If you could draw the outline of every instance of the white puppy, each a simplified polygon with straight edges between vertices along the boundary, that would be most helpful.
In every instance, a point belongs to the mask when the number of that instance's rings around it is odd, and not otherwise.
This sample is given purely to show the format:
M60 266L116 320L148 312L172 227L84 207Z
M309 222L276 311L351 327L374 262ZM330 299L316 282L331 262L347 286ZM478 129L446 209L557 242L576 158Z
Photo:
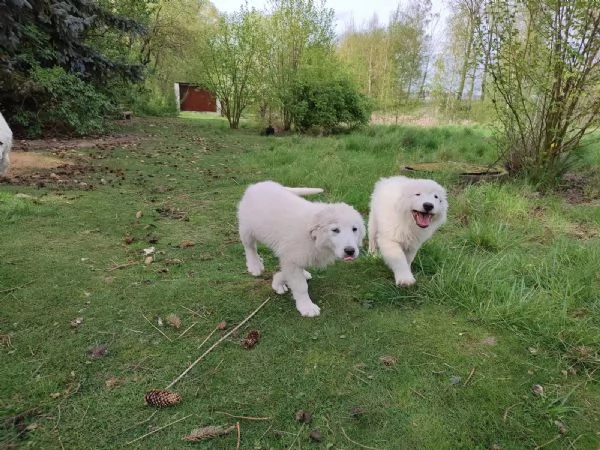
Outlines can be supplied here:
M359 248L365 235L365 225L362 217L355 209L344 203L331 204L307 201L299 196L323 192L318 188L287 188L271 180L248 186L238 206L239 234L244 247L248 272L255 276L261 275L264 269L263 262L257 252L257 241L266 244L279 259L280 271L273 276L272 288L279 294L283 294L290 289L298 310L302 316L312 317L320 315L320 308L309 298L307 280L312 277L304 268L311 266L324 267L337 259L352 260L359 255Z
M5 175L9 165L10 159L9 158L13 140L13 134L8 124L0 112L0 177Z
M379 250L385 262L394 274L396 285L409 286L416 282L410 267L413 260L418 250L446 220L447 210L447 195L445 189L433 180L421 179L413 179L401 176L380 179L375 185L371 200L368 226L369 242L369 252L374 253Z

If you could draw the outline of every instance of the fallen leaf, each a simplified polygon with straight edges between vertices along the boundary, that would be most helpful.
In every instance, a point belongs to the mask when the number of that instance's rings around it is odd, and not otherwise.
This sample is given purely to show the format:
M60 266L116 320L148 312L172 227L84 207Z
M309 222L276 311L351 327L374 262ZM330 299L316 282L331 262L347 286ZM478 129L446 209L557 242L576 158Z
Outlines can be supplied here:
M121 378L117 377L111 377L105 381L105 385L107 389L111 389L124 381Z
M98 359L103 357L107 355L108 353L108 349L106 345L102 344L94 347L89 350L88 350L87 354L90 359Z
M80 326L84 319L83 317L78 317L74 319L73 319L70 324L72 328L76 328Z
M206 426L206 427L195 429L191 431L188 435L184 436L183 440L191 442L202 440L211 439L211 438L228 434L237 428L234 426L229 427L215 426Z
M54 399L59 398L62 394L59 392L54 392L56 393L52 393L51 392L50 397Z
M178 330L181 326L181 320L177 315L173 314L169 314L165 319L167 323L168 324Z
M312 414L309 412L302 409L299 409L295 414L295 419L299 422L306 423L310 423L312 420Z
M226 321L222 321L217 325L218 329L223 330L225 330L227 327L227 323Z
M186 248L191 247L196 245L195 242L194 242L190 240L184 240L179 244L179 248Z
M537 396L541 396L544 394L544 390L543 386L539 385L540 384L536 384L532 386L532 393Z
M394 356L392 356L386 355L388 356L383 356L379 358L382 363L387 366L392 366L396 364L397 360Z
M156 252L154 251L156 251L154 246L151 247L143 249L143 252L145 256L152 255Z
M140 219L142 217L143 213L140 209L139 211L137 211L135 215L136 219Z
M321 442L323 438L321 432L320 432L317 430L312 430L309 434L310 439L316 442Z
M144 264L148 265L152 263L154 260L153 256L146 256L146 258L144 260Z

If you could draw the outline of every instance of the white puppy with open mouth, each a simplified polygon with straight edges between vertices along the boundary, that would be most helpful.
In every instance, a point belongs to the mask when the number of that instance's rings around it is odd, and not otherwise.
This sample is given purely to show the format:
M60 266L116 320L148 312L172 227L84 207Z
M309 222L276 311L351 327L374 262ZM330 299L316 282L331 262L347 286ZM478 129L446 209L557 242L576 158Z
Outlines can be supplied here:
M320 309L309 297L307 280L312 277L305 269L310 266L324 267L338 259L350 261L358 257L360 247L366 231L362 216L352 207L344 203L333 203L309 202L300 196L321 193L321 188L289 188L272 181L266 181L251 185L247 188L238 206L239 233L245 252L247 269L250 274L258 277L264 270L263 262L257 251L257 241L267 245L279 259L280 271L273 276L272 287L279 295L291 290L297 309L303 316L312 317L320 315Z
M435 181L426 179L414 179L402 176L396 176L380 179L375 185L371 200L368 224L369 252L374 254L378 250L389 268L394 274L396 284L400 286L409 286L416 282L410 267L418 250L446 220L448 204L446 190Z

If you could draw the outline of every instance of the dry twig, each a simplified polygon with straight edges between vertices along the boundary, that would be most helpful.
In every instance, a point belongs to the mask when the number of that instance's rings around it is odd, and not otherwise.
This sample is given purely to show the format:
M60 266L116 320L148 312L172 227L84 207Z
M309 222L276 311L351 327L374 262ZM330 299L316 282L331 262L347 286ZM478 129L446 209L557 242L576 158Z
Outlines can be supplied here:
M236 450L238 450L240 449L241 439L241 435L240 426L239 422L236 422L237 437L237 441Z
M360 447L373 450L380 450L374 447L370 447L359 443L349 438L345 431L343 427L341 427L341 430L344 436L352 443Z
M170 342L172 342L172 340L161 330L157 327L143 314L142 315L147 322L161 334Z
M194 414L191 414L186 416L175 421L169 423L152 431L145 434L133 440L126 443L126 445L129 445L140 440L161 430L166 428L176 423L184 420L188 418Z
M197 325L197 322L195 322L186 329L179 335L178 335L177 339L181 338L182 337L192 328L196 325Z
M198 363L209 353L218 345L236 331L243 325L253 317L270 299L270 296L258 307L248 316L234 328L224 335L191 364L191 365L174 380L164 389L169 389L173 386L180 380ZM208 339L207 337L203 343Z
M475 372L475 367L473 367L470 372L468 376L463 385L463 387L467 385L471 379Z
M116 264L109 268L104 269L104 271L109 272L125 268L138 264L137 262L127 262L129 263Z
M226 412L218 411L215 412L218 414L222 414L233 418L245 420L258 421L270 420L272 418L268 417L261 417L243 416L239 416L230 414Z
M22 288L28 285L33 283L33 281L21 285L10 288L2 290L0 290L0 295L5 293L9 293Z

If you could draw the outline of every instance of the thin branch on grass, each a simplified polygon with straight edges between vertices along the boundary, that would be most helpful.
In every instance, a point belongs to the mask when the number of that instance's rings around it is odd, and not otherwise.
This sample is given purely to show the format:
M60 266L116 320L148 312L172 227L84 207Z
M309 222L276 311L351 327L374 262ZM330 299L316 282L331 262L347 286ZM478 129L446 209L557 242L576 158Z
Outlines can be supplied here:
M169 423L152 431L145 434L133 440L126 443L126 445L129 445L138 441L146 437L164 429L176 423L184 420L192 416L194 414L191 414L184 417Z
M361 444L349 438L345 431L343 427L341 427L341 430L344 436L352 443L360 447L373 450L379 450L379 449Z
M236 450L238 450L240 449L241 439L241 435L240 426L239 422L236 422L237 437L237 441Z
M219 328L217 325L211 332L202 342L199 346L198 348L202 348L202 347L212 336Z
M60 402L57 406L58 410L58 415L57 420L52 430L53 431L57 429L59 422L60 424L61 415Z
M476 369L473 367L470 372L468 376L463 385L463 387L467 385L470 381L474 374Z
M143 314L142 315L147 322L161 334L170 342L172 342L172 340L161 330L157 327Z
M519 402L509 406L505 411L503 415L503 422L506 422L508 415L509 411L514 407L519 405L523 402Z
M254 316L270 299L270 296L239 324L223 336L208 349L198 358L183 372L164 389L169 389L173 386L179 381L198 363L209 353L218 345L237 330Z
M186 329L179 335L178 334L177 339L181 338L182 337L192 328L196 325L197 325L197 322L195 322Z
M426 398L423 394L412 388L410 388L411 392L415 393L416 394L421 397L421 398L426 399Z
M270 420L272 418L268 417L259 417L245 416L241 416L233 415L229 413L221 411L216 411L217 414L222 414L233 418L245 420L258 421Z
M288 447L289 449L293 448L293 446L298 438L300 434L304 429L305 427L305 423L303 423L298 432L295 436L293 441L292 442Z
M570 444L568 448L569 449L574 448L574 444L584 435L582 434L581 434L575 438Z
M117 264L105 269L99 269L108 272L125 268L138 264L138 262L129 262L127 263Z
M149 422L154 416L158 411L159 410L155 410L148 418L133 425L127 428L120 433L124 433L142 424Z
M10 288L2 290L0 290L0 295L4 294L5 293L10 293L17 290L21 289L26 286L33 283L33 280L22 285L17 286Z
M563 435L559 434L552 439L540 445L535 447L535 450L541 449L542 448L556 441L562 437L562 436Z
M185 309L194 315L199 317L202 318L206 317L206 313L205 315L200 314L200 313L189 308L183 305L180 306Z

